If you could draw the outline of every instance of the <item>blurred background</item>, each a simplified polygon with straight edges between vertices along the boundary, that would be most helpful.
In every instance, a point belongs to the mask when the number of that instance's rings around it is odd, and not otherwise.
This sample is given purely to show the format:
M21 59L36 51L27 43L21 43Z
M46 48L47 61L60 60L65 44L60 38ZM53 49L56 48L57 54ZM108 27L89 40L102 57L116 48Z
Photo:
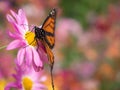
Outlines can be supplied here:
M0 0L0 47L7 45L13 40L8 36L7 31L12 28L8 22L6 18L6 14L10 13L9 10L11 9L17 12L19 8L23 8L27 16L30 25L34 25L38 26L41 25L51 9L53 8L57 8L56 35L55 34L56 40L55 47L53 51L55 58L54 74L54 78L56 90L120 90L120 1L118 0ZM5 90L3 89L7 82L11 81L13 79L11 76L15 71L14 59L16 56L17 50L8 51L4 48L0 50L0 90ZM45 71L49 78L49 68L46 64L46 69ZM47 83L48 88L52 86L49 79ZM34 10L34 15L33 13ZM48 89L51 90L53 89Z

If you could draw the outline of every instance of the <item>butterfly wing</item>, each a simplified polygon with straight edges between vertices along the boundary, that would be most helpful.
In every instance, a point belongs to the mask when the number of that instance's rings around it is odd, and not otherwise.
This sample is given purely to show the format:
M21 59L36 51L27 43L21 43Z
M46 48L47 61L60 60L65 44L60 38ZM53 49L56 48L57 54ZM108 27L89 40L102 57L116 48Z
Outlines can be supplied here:
M42 26L42 28L45 32L46 36L45 34L45 40L51 50L54 46L55 42L55 28L56 14L56 10L54 9L53 8L44 22Z
M51 50L45 40L42 40L44 41L40 41L44 44L47 55L49 62L51 67L53 67L54 61L54 56Z

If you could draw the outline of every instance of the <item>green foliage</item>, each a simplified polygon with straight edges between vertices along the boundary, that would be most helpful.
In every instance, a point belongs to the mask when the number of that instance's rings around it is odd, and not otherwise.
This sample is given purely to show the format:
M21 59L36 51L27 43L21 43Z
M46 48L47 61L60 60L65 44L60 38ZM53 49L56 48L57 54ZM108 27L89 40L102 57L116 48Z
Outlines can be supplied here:
M120 90L120 82L116 81L103 80L101 83L101 87L100 85L101 89L99 90Z
M62 65L64 68L69 68L70 66L74 61L75 60L80 60L78 61L83 60L84 56L82 52L78 50L78 47L76 47L77 41L77 39L71 35L71 41L68 45L63 47L62 50L63 56L64 54L64 59Z
M112 3L113 2L118 1L116 0L62 0L61 3L62 9L63 7L63 12L64 16L76 19L81 22L84 27L87 27L88 25L87 17L90 12L92 12L96 14L105 13L106 9L107 11L108 4Z

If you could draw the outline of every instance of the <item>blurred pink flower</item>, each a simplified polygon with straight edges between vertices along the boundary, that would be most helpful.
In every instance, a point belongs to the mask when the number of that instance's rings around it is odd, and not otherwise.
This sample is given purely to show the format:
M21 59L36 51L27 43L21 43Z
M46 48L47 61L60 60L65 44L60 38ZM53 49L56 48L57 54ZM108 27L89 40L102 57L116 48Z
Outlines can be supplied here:
M8 84L7 85L5 88L5 90L11 90L11 88L14 88L16 90L46 90L48 89L44 86L46 85L40 84L43 83L46 79L46 77L44 76L42 76L42 72L35 72L33 68L31 67L23 69L22 67L17 64L16 70L16 74L13 74L14 79L15 77L15 82L11 82Z
M81 35L82 31L82 29L79 23L78 21L77 23L77 21L73 19L69 19L65 18L66 19L62 19L58 21L56 31L56 35L57 41L60 41L65 43L68 38L70 34L75 36L78 37Z
M15 30L14 32L9 32L9 35L15 39L15 40L10 43L7 47L7 50L15 49L16 48L20 48L17 55L17 61L19 65L22 65L25 61L26 65L31 65L31 62L36 71L39 71L43 66L43 64L41 58L45 57L45 54L42 53L45 53L44 50L40 50L39 48L39 52L41 53L39 53L36 51L38 50L36 40L34 39L35 35L35 33L29 30L28 23L26 16L23 10L21 9L20 8L17 15L14 11L11 10L11 12L12 16L8 14L7 15L7 20L14 26Z
M99 90L99 85L100 85L99 81L92 79L88 79L90 80L84 80L82 83L83 90Z
M12 63L13 57L11 55L7 54L4 52L4 54L1 54L0 52L0 75L1 73L0 77L1 75L3 79L3 76L5 78L9 78L9 77L13 70L14 65L13 61Z
M8 10L10 7L9 2L8 2L4 0L2 0L0 3L1 8L0 6L0 12L4 13L5 14Z
M94 62L90 62L86 61L85 62L81 62L76 64L76 65L73 69L73 71L77 72L77 75L78 73L80 77L84 79L88 79L91 78L91 77L94 73L96 70L96 64ZM75 71L78 70L79 70L79 72Z

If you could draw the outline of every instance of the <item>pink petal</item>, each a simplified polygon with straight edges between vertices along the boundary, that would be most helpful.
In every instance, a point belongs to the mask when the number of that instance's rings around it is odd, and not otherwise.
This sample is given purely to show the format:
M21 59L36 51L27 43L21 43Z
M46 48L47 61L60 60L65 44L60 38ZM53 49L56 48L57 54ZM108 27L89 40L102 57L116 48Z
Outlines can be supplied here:
M39 83L35 83L33 89L34 90L43 90L41 89L45 90L49 90L48 89L45 85Z
M16 23L12 16L8 14L7 15L6 17L8 21L12 23Z
M49 61L45 51L44 51L40 46L38 50L39 56L40 56L42 61L46 63L48 63L48 61Z
M11 50L19 47L23 45L23 43L19 40L15 40L13 41L7 46L7 50Z
M8 30L8 35L13 38L17 38L18 39L23 38L22 35L19 34L14 32L15 33L13 33L9 31Z
M10 10L11 14L13 15L16 20L18 16L14 11Z
M13 11L11 9L11 12L14 18L16 19L17 23L16 22L14 23L13 24L17 31L21 34L25 33L26 29L24 28L23 27L23 17L20 17L18 13L18 15Z
M39 67L35 65L34 61L32 61L32 64L35 71L38 72L43 69L43 65L41 68L39 65Z
M7 16L7 20L12 23L15 28L15 29L17 32L15 33L19 33L23 35L25 32L25 30L22 30L24 29L19 26L21 25L18 25L11 15L8 14Z
M25 57L25 48L21 48L18 52L17 57L18 64L21 65L22 64Z
M8 84L7 84L4 90L11 90L11 88L18 88L17 83L13 82L12 82Z
M27 32L28 28L28 22L24 11L22 10L24 9L19 9L18 14L21 19L20 25L21 24L23 24L23 27Z
M14 12L15 11L10 10L11 13L16 20L18 25L22 24L21 23L21 19L23 18L19 17L19 15Z
M14 23L14 26L18 32L19 33L22 35L26 34L25 33L25 29L22 28L21 25L16 24L18 23Z
M27 58L26 62L28 66L29 65L32 63L32 48L28 46L26 48L26 60Z
M41 60L40 59L38 52L33 48L32 49L34 58L33 56L34 60L34 62L36 66L41 67L43 66L43 64Z

